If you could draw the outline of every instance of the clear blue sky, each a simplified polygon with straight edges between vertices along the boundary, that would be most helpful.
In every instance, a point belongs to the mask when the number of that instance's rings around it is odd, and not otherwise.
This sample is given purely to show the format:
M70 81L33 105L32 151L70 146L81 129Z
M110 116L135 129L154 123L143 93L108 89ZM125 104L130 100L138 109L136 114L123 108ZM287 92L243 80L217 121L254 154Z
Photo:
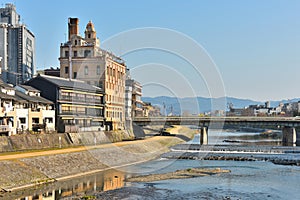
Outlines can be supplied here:
M15 0L17 11L21 16L23 21L36 36L36 61L38 69L53 66L58 66L59 48L60 43L65 41L65 33L67 33L67 18L72 17L80 17L80 30L83 36L84 29L89 20L93 21L99 38L102 42L110 37L121 32L136 28L149 27L160 27L175 30L189 36L201 45L208 53L216 64L223 79L226 91L226 95L236 97L258 100L276 100L300 97L299 83L300 79L300 0L294 0L206 0L150 0L146 1L130 0L109 1L95 0L84 1L70 0L53 0L49 1L33 0ZM149 62L167 64L173 68L174 60L168 55L149 52L137 53L134 57L132 54L124 57L129 68ZM196 94L200 96L209 96L209 91L204 90L205 85L204 81L199 80L201 87L195 86ZM145 95L155 96L145 85ZM197 85L197 80L190 80L191 84ZM138 80L143 84L143 76L139 76ZM181 96L189 96L182 89ZM157 95L164 95L160 93L158 88ZM4 1L0 2L4 4L8 2ZM174 82L175 86L180 83Z

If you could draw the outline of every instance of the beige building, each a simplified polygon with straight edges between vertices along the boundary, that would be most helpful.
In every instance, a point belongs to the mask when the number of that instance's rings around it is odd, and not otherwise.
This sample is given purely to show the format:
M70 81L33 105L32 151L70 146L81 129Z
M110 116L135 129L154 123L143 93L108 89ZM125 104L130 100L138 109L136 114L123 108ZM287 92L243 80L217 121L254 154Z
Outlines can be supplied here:
M143 117L156 117L161 116L160 108L157 106L153 106L151 103L143 102Z
M122 59L100 48L100 40L97 38L95 29L93 23L89 22L86 27L83 38L79 32L79 18L69 18L68 24L69 32L68 42L61 44L60 49L60 77L69 78L82 80L89 84L97 86L103 89L105 94L105 124L107 130L111 130L124 129L125 125L125 85L126 65Z

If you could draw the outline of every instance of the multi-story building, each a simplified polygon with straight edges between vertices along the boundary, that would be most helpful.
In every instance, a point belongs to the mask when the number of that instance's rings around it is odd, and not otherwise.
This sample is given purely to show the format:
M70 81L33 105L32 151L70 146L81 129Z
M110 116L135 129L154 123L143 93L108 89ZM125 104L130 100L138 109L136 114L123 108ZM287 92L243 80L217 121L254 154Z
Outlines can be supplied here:
M132 85L130 84L126 84L129 82L126 80L125 97L125 126L127 130L131 130L133 129L132 124L133 119L132 118Z
M161 112L159 107L158 106L154 106L150 103L146 102L143 102L143 116L146 117L154 117L161 116Z
M22 122L21 118L23 115L23 120L25 123L23 129L33 130L37 130L43 128L47 131L55 131L55 112L53 102L46 99L40 96L40 91L32 87L25 85L19 85L15 87L16 89L15 94L19 101L20 102L24 102L15 106L21 110L16 109L17 113L16 114L20 122ZM24 112L22 110L27 109L25 110L29 110ZM21 127L17 127L20 129Z
M82 80L89 84L103 88L105 93L105 122L107 129L111 130L124 129L125 127L125 85L126 65L122 59L100 48L100 40L97 38L95 29L92 22L88 22L83 37L79 34L79 18L69 18L68 25L69 32L68 41L60 45L60 76L64 78L69 78Z
M142 87L140 83L132 79L127 79L126 82L126 87L131 88L131 102L132 100L131 107L132 111L131 112L132 118L137 117L141 117L144 115L143 112L143 103L141 99L142 95Z
M51 67L46 69L41 70L37 70L37 74L47 75L52 76L60 77L60 71L59 67L55 68Z
M10 83L16 85L23 83L33 77L35 70L35 37L33 33L27 29L25 25L20 23L20 17L16 11L16 7L12 4L6 4L4 8L0 8L0 57L2 57L1 63L2 69L2 78L5 83Z
M15 134L19 132L27 131L38 131L44 129L47 131L54 131L55 127L55 111L52 102L40 96L40 92L33 88L25 86L20 85L15 88L0 81L0 99L1 103L0 108L0 135L11 135Z
M88 84L83 81L58 77L42 75L37 75L36 77L25 83L41 91L41 96L53 102L55 106L56 110L56 128L58 132L76 132L95 131L102 130L104 125L104 99L103 90L98 87L94 86Z

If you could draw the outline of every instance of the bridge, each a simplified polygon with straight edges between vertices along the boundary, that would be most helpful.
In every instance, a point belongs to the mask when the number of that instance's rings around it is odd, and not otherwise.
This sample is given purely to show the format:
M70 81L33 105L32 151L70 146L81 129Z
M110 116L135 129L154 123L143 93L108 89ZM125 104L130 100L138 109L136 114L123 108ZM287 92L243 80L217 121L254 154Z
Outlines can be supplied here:
M223 125L235 125L251 127L272 127L277 129L281 127L283 134L282 143L288 145L292 144L300 143L300 133L297 134L296 128L300 128L300 118L296 117L137 117L132 121L137 125L141 126L154 125L191 125L198 126L201 130L201 144L207 144L208 139L207 130L208 127L216 127L223 128Z

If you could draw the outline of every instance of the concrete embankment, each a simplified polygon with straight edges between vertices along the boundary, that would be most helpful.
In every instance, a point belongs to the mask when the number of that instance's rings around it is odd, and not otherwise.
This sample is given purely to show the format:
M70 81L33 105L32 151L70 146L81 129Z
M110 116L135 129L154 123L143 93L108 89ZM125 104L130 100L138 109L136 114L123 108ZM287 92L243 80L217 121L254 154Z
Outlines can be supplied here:
M147 161L155 158L168 151L170 146L184 142L192 138L194 134L194 132L184 127L178 131L182 134L177 136L169 137L154 137L136 141L128 141L99 145L87 146L87 150L83 151L68 153L67 148L65 153L43 156L19 158L14 160L6 160L0 162L0 168L1 172L0 177L0 186L4 191L19 189L27 186L31 186L48 182L70 178L100 171L111 168ZM90 142L95 142L95 138L92 134L89 139ZM106 143L111 140L106 137ZM75 141L74 136L71 140Z

